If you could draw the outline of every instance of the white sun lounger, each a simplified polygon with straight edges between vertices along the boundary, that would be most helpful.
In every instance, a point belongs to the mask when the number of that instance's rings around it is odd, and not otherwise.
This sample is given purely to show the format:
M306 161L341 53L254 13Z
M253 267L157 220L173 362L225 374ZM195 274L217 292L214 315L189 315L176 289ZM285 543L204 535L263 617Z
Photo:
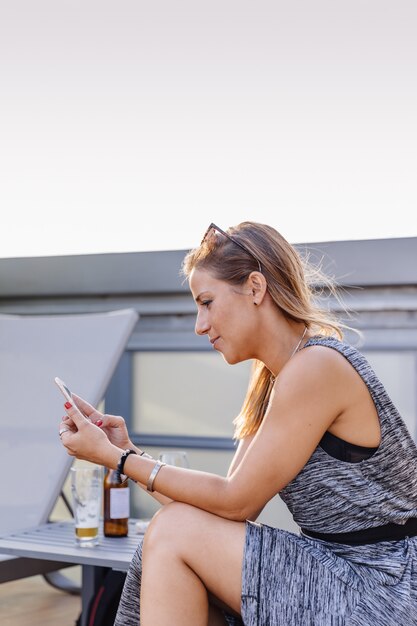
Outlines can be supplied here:
M0 536L47 522L61 491L73 459L66 452L59 440L58 426L63 413L64 400L54 382L55 375L62 378L72 389L96 405L101 401L138 318L136 311L128 309L114 312L72 315L34 316L0 315ZM59 569L67 564L0 555L0 582L11 580Z

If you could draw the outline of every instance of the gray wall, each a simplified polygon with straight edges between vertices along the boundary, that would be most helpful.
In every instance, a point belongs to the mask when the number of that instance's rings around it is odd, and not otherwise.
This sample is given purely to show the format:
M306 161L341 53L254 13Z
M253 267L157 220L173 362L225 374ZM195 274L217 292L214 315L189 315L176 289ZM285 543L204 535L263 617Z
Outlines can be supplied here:
M195 308L187 286L180 274L181 263L186 250L175 251L0 259L0 313L21 314L37 314L100 311L129 307L135 308L141 316L130 343L131 349L167 347L206 349L206 341L193 335ZM363 346L367 348L417 348L417 237L406 238L332 242L297 245L301 252L308 254L313 262L320 261L324 269L333 276L343 288L342 296L352 315L348 323L364 331ZM336 301L331 301L330 306L336 310L340 307Z

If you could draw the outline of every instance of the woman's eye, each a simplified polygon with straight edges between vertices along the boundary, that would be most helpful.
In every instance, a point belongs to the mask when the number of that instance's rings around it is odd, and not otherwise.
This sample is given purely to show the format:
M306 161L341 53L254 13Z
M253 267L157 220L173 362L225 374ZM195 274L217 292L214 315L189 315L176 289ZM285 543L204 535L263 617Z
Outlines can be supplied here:
M202 306L206 306L207 307L211 304L212 300L205 300L201 302Z

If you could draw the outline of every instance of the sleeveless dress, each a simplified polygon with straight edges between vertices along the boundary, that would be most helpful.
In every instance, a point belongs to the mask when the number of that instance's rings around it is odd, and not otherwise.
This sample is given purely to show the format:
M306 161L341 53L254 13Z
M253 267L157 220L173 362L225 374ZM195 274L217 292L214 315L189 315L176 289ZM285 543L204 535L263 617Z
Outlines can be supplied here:
M417 536L356 546L314 539L302 533L300 535L254 522L247 522L242 577L242 620L225 615L228 625L254 626L417 626ZM365 383L377 410L381 429L381 444L371 457L358 463L347 463L331 456L319 445L301 471L280 493L298 525L307 532L342 533L367 529L391 523L404 524L409 518L417 518L417 448L399 414L381 383L364 357L354 348L334 338L316 336L308 340L302 350L317 344L336 350L346 358ZM139 546L128 575L114 626L131 626L140 624L138 595L140 586L141 567Z

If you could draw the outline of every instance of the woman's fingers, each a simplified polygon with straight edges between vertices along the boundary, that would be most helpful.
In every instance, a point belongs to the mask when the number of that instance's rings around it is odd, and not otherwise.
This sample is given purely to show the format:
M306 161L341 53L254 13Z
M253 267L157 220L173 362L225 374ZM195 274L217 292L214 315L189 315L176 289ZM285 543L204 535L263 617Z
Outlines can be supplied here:
M125 422L122 417L113 415L103 414L95 408L88 402L79 396L75 394L73 394L74 401L81 412L95 424L100 427L107 428L116 428L124 426Z
M65 447L65 439L68 435L73 434L77 432L74 423L71 419L66 416L64 416L60 424L59 429L59 436L61 440Z
M79 459L87 460L91 462L106 465L110 448L114 448L109 441L105 433L88 419L80 413L79 409L73 406L67 406L66 409L69 415L69 419L61 421L59 429L59 435L62 443L68 454ZM114 449L111 455L111 462L114 462ZM75 426L69 428L70 419Z
M83 424L87 422L88 424L91 420L83 414L77 406L72 404L68 400L64 405L66 412L68 416L72 421L76 428L79 429Z
M73 421L68 415L64 415L62 418L62 422L65 422L65 425L71 428L73 428L75 425Z
M64 406L68 415L62 418L61 431L63 423L72 433L65 429L61 436L61 440L69 452L78 456L80 448L75 435L88 424L98 427L105 439L114 445L125 449L133 446L128 435L125 422L123 417L104 414L97 410L89 403L79 396L73 393L73 403L67 401ZM88 438L96 437L95 431L89 431Z
M72 432L72 433L76 432L76 430L74 426L69 426L69 420L67 421L62 421L59 427L59 436L61 437L64 433L68 432Z
M72 394L76 405L82 413L92 421L96 421L96 420L101 418L102 414L88 402L76 394Z

